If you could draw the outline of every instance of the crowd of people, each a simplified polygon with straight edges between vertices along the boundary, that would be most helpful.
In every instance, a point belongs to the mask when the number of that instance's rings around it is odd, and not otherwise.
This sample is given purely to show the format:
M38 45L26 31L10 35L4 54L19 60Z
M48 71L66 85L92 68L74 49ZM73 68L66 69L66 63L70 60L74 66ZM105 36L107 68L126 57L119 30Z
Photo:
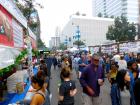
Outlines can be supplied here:
M38 73L31 78L31 83L35 93L32 98L30 104L31 105L50 105L50 92L51 94L49 87L51 76L51 69L52 65L54 66L54 70L60 69L60 77L61 83L59 87L58 86L59 90L58 105L75 105L75 102L74 97L79 90L76 86L76 84L72 79L73 71L75 70L77 78L80 83L83 90L82 97L83 105L101 105L100 91L100 87L103 86L105 81L109 81L111 87L110 96L112 105L140 105L140 56L138 53L137 56L132 53L126 54L115 54L109 55L105 54L101 55L97 54L90 54L90 52L81 52L76 54L70 53L58 53L51 55L46 55L40 58L40 63L38 69Z

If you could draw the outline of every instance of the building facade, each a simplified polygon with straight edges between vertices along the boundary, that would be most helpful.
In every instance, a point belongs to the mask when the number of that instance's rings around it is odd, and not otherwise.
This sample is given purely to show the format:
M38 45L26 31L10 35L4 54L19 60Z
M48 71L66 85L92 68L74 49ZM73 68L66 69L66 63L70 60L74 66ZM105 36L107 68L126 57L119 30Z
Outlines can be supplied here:
M94 13L92 14L96 14L93 16L98 16L99 13L101 13L103 17L115 17L123 15L127 17L130 22L138 23L138 17L139 11L138 4L138 0L93 0L93 11Z
M73 43L77 40L79 40L76 38L77 36L77 31L79 36L79 39L80 40L85 43L86 46L89 46L100 45L107 41L106 38L106 34L108 30L108 26L112 25L113 23L114 25L114 19L101 18L95 17L76 16L73 16L65 26L62 31L62 33L60 37L61 39L61 43L65 43L67 40L67 45L68 47L72 47L74 46Z
M60 44L60 37L51 37L51 40L49 42L49 47L51 48L56 47L54 48L58 48Z

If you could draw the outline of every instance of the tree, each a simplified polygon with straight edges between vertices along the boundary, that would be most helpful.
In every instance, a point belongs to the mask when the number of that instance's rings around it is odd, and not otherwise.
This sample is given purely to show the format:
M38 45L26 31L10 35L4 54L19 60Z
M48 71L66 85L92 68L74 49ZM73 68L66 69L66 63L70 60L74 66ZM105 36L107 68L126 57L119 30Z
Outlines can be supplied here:
M113 14L112 16L109 17L113 19L114 17L114 16Z
M136 32L136 28L134 24L135 23L130 24L127 19L126 17L122 16L120 17L115 18L114 25L109 26L108 28L108 32L106 34L106 38L109 40L115 40L116 42L125 41L130 41L135 40Z
M79 11L75 13L75 15L80 16L80 12Z
M103 16L106 18L108 18L108 15Z
M98 17L102 17L103 16L102 13L98 13Z
M15 2L18 7L23 14L26 18L28 22L28 27L30 27L30 28L37 37L37 47L40 48L45 47L45 45L40 38L40 21L37 10L33 7L36 5L37 5L41 8L43 8L40 4L36 3L37 4L33 4L34 0L21 0L25 3L21 3L17 0L15 0ZM32 18L32 14L36 14L36 19L34 19ZM34 21L35 20L37 21Z
M45 43L39 38L37 41L37 47L40 48L45 47Z
M72 44L79 46L85 45L86 44L82 41L80 40L78 41L79 40L76 41Z
M66 50L67 48L67 47L64 43L60 43L59 48L61 50Z

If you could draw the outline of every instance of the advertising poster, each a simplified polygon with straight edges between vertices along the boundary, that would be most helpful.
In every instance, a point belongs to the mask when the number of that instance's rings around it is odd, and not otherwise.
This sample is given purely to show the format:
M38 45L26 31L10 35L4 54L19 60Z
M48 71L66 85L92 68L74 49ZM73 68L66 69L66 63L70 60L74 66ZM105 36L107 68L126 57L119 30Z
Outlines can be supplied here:
M9 46L13 47L14 45L13 36L12 21L12 17L0 4L0 44L2 45Z
M94 53L98 53L99 51L99 47L94 47Z
M13 19L12 21L13 31L14 47L18 48L22 48L24 45L23 39L24 41L23 36L23 30L21 26Z
M123 53L137 52L139 52L139 42L129 42L127 43L123 43L118 46L120 46L119 49L120 47L120 52Z
M117 50L117 45L112 45L110 46L102 46L101 48L101 52L104 53L109 53L110 54L115 52L116 54Z

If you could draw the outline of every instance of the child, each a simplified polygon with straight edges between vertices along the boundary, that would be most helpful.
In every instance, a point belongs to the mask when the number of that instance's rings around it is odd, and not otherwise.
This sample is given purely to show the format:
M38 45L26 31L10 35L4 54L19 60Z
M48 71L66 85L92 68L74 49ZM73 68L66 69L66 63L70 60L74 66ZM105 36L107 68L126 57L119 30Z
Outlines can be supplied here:
M61 75L63 79L64 80L60 86L59 91L59 105L74 105L74 97L77 91L75 84L75 82L70 79L70 71L68 70L64 70L66 69L62 70Z

